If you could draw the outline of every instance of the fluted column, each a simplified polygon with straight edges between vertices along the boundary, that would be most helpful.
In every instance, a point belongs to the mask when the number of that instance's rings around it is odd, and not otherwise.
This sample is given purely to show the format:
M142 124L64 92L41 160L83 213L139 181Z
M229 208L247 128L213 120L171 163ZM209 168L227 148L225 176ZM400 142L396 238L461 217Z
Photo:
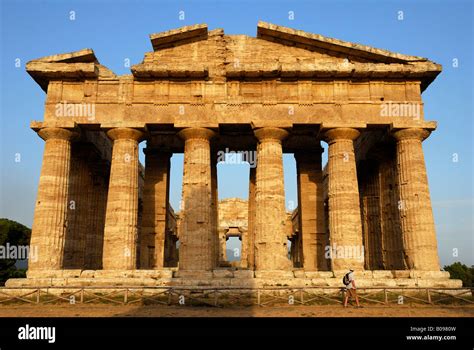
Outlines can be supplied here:
M90 219L91 218L92 198L92 178L90 168L90 158L91 151L88 144L76 142L72 145L71 152L71 161L68 200L69 205L67 218L68 224L65 242L63 265L64 268L74 268L79 269L85 267L86 256L89 251L89 246L87 246L87 235L92 231Z
M295 153L297 169L299 224L301 232L303 265L305 270L310 271L323 270L327 270L327 260L325 257L325 248L327 244L327 237L324 226L324 208L323 187L321 157L322 149L312 150L313 151Z
M211 130L203 128L188 128L179 132L179 136L185 140L182 198L183 203L182 210L182 232L180 232L179 270L212 270L215 266L213 243L215 242L213 225L212 190L210 146L210 141L214 134Z
M108 130L107 134L113 141L112 160L106 211L103 252L103 270L124 270L136 268L136 248L138 229L138 178L139 174L138 145L143 136L143 132L130 128L117 128Z
M429 136L430 132L424 129L411 128L397 131L393 134L397 142L397 167L399 190L399 209L406 263L409 269L439 271L439 262L435 229L426 170L422 145L422 141Z
M211 153L211 192L212 224L212 254L214 261L214 266L218 266L220 258L219 249L219 244L218 221L218 189L217 166L217 152L214 148Z
M170 161L171 153L165 150L157 148L153 146L153 140L149 140L146 148L144 152L146 156L145 161L145 177L143 195L143 216L142 220L140 265L141 268L152 268L159 269L164 267L164 250L169 200L169 181Z
M248 207L248 218L247 245L247 256L248 268L253 270L255 267L255 192L256 170L256 166L250 167L249 176L249 184Z
M285 130L278 128L266 127L255 130L255 135L259 142L257 149L257 161L256 184L255 207L256 214L255 223L255 260L256 270L289 270L291 267L291 262L288 258L287 233L285 228L286 220L284 181L282 153L282 140L289 135Z
M75 132L60 128L43 128L37 134L46 141L44 150L42 166L35 209L30 245L33 249L37 249L37 256L31 256L28 265L28 270L53 269L59 269L63 268L64 247L67 224L68 197L71 154L71 141L77 136Z
M350 267L360 271L364 266L360 203L353 141L360 135L359 131L349 128L334 128L325 132L324 137L329 146L328 153L328 165L327 169L328 177L329 226L330 243L332 250L332 271L346 270Z

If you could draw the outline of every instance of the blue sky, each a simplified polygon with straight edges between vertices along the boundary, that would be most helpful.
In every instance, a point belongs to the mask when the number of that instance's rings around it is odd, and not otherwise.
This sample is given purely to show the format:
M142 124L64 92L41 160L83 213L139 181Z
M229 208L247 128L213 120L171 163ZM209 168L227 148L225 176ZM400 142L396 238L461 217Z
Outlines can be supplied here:
M0 151L1 157L0 198L0 217L6 217L31 226L44 142L29 129L30 120L42 120L45 94L26 72L24 66L29 60L52 54L75 51L84 48L93 48L100 62L118 74L130 74L129 69L124 64L126 58L133 64L141 62L145 52L152 50L148 35L186 25L206 22L210 29L223 28L227 34L256 35L256 23L260 20L406 54L426 57L443 65L443 72L423 95L426 119L438 121L438 128L424 144L425 154L435 217L441 263L445 264L460 260L468 264L474 264L473 221L473 101L473 5L468 1L359 1L355 5L346 1L180 1L1 1L1 44L0 67L1 86ZM248 189L248 167L233 165L219 165L219 198L246 197ZM288 155L284 158L287 206L297 202L295 164L292 156ZM172 178L171 201L174 208L178 208L181 193L182 155L172 157ZM70 11L75 11L75 20L70 20ZM184 20L179 20L180 11L184 11ZM458 155L458 162L453 162L453 153ZM459 66L453 67L453 60L457 60ZM15 162L18 153L21 157L20 162ZM453 249L457 249L458 256L453 256ZM295 19L288 18L291 10ZM402 10L403 20L398 19Z

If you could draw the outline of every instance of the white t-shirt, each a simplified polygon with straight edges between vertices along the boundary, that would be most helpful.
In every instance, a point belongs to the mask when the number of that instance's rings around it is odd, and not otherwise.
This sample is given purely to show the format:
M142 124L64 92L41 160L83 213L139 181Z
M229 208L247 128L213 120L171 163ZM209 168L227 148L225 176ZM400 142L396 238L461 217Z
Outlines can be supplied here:
M353 272L349 272L348 276L349 284L345 287L348 289L352 289L354 288L352 284L352 281L354 281L354 274Z

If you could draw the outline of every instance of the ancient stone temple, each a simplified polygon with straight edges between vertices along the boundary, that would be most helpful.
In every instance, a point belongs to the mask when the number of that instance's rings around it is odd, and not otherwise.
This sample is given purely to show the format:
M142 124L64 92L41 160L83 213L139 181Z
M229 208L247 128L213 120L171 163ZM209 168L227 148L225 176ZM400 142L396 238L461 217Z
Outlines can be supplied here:
M27 71L46 93L44 120L31 122L31 127L45 142L43 159L30 244L39 248L37 256L29 261L27 279L9 280L8 285L42 284L73 285L125 283L147 285L196 284L257 286L264 284L340 286L340 275L353 267L362 285L413 286L460 286L440 269L435 230L422 144L437 125L423 114L422 93L441 71L441 66L425 58L405 55L261 22L257 24L257 36L226 35L222 29L209 30L204 23L150 35L152 51L146 53L142 63L131 66L131 74L118 76L100 63L91 49L35 59L27 64ZM236 200L225 203L227 212L218 213L217 153L231 150L255 153L256 165L250 169L248 203ZM298 207L292 214L286 211L282 156L286 153L294 154L297 166ZM174 210L169 206L170 156L184 152L182 206ZM222 246L232 236L242 239L242 255L239 267L225 266ZM328 145L327 166L322 166L322 141ZM139 162L139 143L146 142L144 165Z

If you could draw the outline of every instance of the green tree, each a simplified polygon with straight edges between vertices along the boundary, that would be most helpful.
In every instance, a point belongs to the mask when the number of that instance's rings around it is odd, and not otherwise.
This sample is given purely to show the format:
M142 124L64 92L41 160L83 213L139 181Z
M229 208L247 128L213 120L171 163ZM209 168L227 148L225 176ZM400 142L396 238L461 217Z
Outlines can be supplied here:
M17 222L4 218L0 218L0 245L4 250L8 243L10 247L13 246L28 246L30 241L31 233L31 229ZM14 277L16 278L21 277L25 277L26 271L23 269L17 269L15 265L16 261L15 259L6 259L5 256L0 256L0 285L3 285L7 279Z
M473 287L474 266L469 267L459 262L456 262L450 265L444 266L444 270L449 272L451 277L451 279L458 279L462 280L464 288L465 287Z

